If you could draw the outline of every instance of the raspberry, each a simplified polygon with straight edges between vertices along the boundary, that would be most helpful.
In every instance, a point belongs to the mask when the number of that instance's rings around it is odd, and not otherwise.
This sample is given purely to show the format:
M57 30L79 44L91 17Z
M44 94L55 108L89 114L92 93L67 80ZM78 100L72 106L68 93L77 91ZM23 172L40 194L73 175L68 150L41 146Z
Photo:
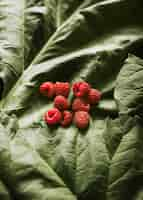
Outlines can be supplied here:
M59 95L55 97L54 102L54 106L60 110L64 110L68 109L69 105L69 103L67 99L63 96L61 95Z
M47 124L52 125L59 124L62 118L62 114L61 113L57 108L52 108L54 109L51 109L45 113L44 119Z
M88 101L90 104L94 104L98 103L101 98L101 92L99 90L95 89L90 89L88 96Z
M68 97L70 90L70 84L67 82L56 82L55 85L55 91L56 95L62 95L63 96Z
M47 98L52 98L54 96L55 92L55 88L53 83L51 82L45 82L41 84L40 87L40 93L43 95L49 97Z
M70 111L64 111L63 114L63 120L61 121L61 125L64 127L69 126L71 124L73 115L72 114Z
M90 89L90 85L86 82L76 82L78 83L74 83L73 86L73 92L76 97L82 97L88 94L88 93Z
M76 112L75 113L74 118L74 122L77 127L81 129L87 128L87 127L89 124L89 119L90 117L88 113L84 111L78 111Z
M79 98L75 98L72 105L72 110L75 111L84 111L89 112L90 108L90 104L88 104L86 100Z

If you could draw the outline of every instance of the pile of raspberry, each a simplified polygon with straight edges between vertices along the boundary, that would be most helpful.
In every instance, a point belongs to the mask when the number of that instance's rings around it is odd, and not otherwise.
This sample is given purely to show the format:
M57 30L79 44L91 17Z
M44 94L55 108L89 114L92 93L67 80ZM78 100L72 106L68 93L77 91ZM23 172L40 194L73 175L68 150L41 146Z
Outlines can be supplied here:
M78 128L83 129L88 127L90 119L90 117L89 113L92 105L95 105L100 101L101 97L101 93L99 90L92 88L91 87L89 83L82 81L80 82L74 82L72 86L67 82L58 82L54 83L50 82L45 82L40 85L40 93L45 96L49 98L54 98L54 108L51 109L47 111L44 115L44 120L48 125L53 126L58 124L64 127L68 126L73 122ZM74 98L73 98L71 102L69 102L68 98L71 88L72 88Z

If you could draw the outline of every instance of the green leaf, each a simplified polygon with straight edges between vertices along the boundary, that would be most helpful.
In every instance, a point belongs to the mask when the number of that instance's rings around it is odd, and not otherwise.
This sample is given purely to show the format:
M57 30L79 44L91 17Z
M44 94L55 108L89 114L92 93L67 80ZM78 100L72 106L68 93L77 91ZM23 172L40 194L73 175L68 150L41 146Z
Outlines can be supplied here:
M122 200L131 199L133 196L143 183L143 158L142 154L143 150L142 141L143 143L143 138L142 131L143 133L142 120L137 117L136 117L131 120L127 127L126 121L123 127L122 127L124 135L112 159L109 172L109 183L108 188L107 199L112 200Z
M143 198L143 189L141 188L137 193L134 198L133 200L142 200Z
M55 30L70 16L80 4L83 1L79 0L76 1L72 0L45 0L45 4L47 9L47 17L49 24L50 22L50 27L54 30Z
M92 86L101 90L104 94L113 91L116 78L126 56L129 51L135 49L143 40L143 29L142 24L135 22L140 20L140 5L139 1L136 5L132 3L128 5L123 1L115 1L113 4L109 2L107 3L99 3L85 9L76 13L59 27L55 33L50 39L33 61L31 65L25 71L7 97L3 101L1 104L2 109L6 111L20 111L29 123L30 126L31 120L35 122L40 119L44 111L48 109L47 101L41 98L36 92L40 83L46 80L50 80L54 81L61 80L71 80L71 82L78 80L85 80L92 84ZM138 12L133 21L132 18L131 12L135 5ZM119 11L121 8L124 15L121 16L127 20L122 20ZM111 17L115 18L111 25L110 21ZM110 26L110 30L104 27ZM28 112L21 112L21 109ZM107 12L107 16L102 14ZM101 32L101 27L105 28ZM97 21L93 22L96 17ZM43 62L46 58L47 62ZM105 19L103 21L99 18ZM110 97L113 98L111 93ZM76 41L78 37L78 42Z
M44 16L46 13L45 6L41 4L43 3L41 2L32 2L26 1L25 5L24 14L24 62L25 68L27 67L33 58L37 53L41 47L42 44L43 46L44 34L44 27L43 29L44 24L43 20ZM37 39L39 37L41 38L38 42Z
M140 35L142 31L141 12L140 8L141 4L139 0L135 3L137 4L132 3L128 4L127 1L114 1L114 3L107 2L94 4L92 6L84 8L76 13L65 21L57 30L48 41L40 52L33 61L32 64L40 63L48 59L68 53L72 51L73 52L86 48L91 47L101 41L104 43L104 38L109 37L109 41L112 34L114 43L109 44L105 48L113 49L116 44L123 46L129 45L130 41L129 40L133 40L134 34ZM131 13L134 8L138 10L137 14L133 17ZM97 52L96 48L93 48L92 53ZM122 10L122 15L120 15L120 10ZM123 33L124 36L118 36ZM100 52L100 44L98 50ZM112 18L112 23L110 22ZM128 34L128 39L126 37ZM134 27L135 25L135 31Z
M17 0L13 1L9 0L1 0L0 3L0 83L1 93L3 90L3 95L5 95L15 82L23 71L24 67L24 61L23 57L24 51L23 52L24 47L23 38L24 34L23 33L24 28L23 25L24 21L23 17L24 11L24 0Z
M4 182L0 181L0 198L3 200L10 200L10 198L11 200L10 195L6 187L3 183Z
M28 143L20 138L15 138L11 140L10 139L7 133L9 130L3 127L2 123L0 126L0 136L1 140L0 147L0 175L4 181L5 184L9 186L14 196L17 196L18 199L25 199L29 200L33 199L37 200L41 198L43 199L60 200L65 200L67 199L72 200L76 199L69 189L66 186L60 177L56 173L40 156Z
M21 11L18 3L15 7L17 1L6 0L12 7L8 9L0 8L2 14L0 20L3 25L8 16L5 11L13 10L15 18L8 18L10 26L4 25L2 30L6 28L5 34L0 30L0 36L4 42L12 36L16 40L10 40L11 44L16 44L22 37L22 41L14 53L21 56L16 59L8 48L8 54L2 56L6 63L1 65L3 70L13 65L20 70L18 63L24 60L23 71L19 71L16 78L10 74L7 78L9 86L11 78L15 81L20 76L17 82L0 102L0 193L9 199L26 200L86 200L90 199L105 200L140 200L142 193L143 178L142 137L142 111L138 112L142 106L142 60L129 54L141 55L143 44L143 0L132 1L128 0L86 0L82 1L30 0L25 0L26 6ZM102 93L102 98L98 105L92 107L89 127L84 130L80 130L73 124L66 129L59 126L53 128L46 125L43 120L43 115L48 109L53 107L53 102L39 94L39 85L45 81L69 81L71 84L76 81L88 81L92 87L99 89ZM5 88L5 83L2 78L0 82ZM69 96L70 101L73 97L72 91ZM13 34L8 34L11 29ZM15 24L12 22L16 19Z
M5 136L10 135L5 133L9 129L1 127L0 134L1 139L0 150L0 162L2 162L1 168L2 172L1 177L9 176L9 183L7 178L4 179L15 194L19 195L19 197L28 199L33 198L38 199L38 195L43 195L42 197L49 197L48 194L54 195L54 193L58 192L58 187L61 187L61 192L57 197L57 199L64 199L68 198L68 190L71 191L80 199L89 198L96 196L100 199L104 199L106 190L109 160L108 154L106 148L102 134L105 126L103 119L98 119L96 118L90 122L91 129L80 131L74 126L66 129L62 128L58 128L52 129L47 127L43 128L37 126L25 129L17 129L17 132L14 138L11 140ZM13 160L9 167L9 163L11 156ZM51 199L56 199L56 196L51 196ZM38 187L41 187L41 194L39 192ZM70 196L70 191L69 193L69 199L75 198ZM52 187L53 194L51 191L49 187ZM36 174L33 177L32 174ZM14 184L14 189L12 185L12 184ZM63 193L63 196L59 196Z
M142 115L143 101L143 60L133 55L129 55L128 59L125 62L125 63L118 76L116 86L114 95L118 105L120 112L124 112L132 114L137 114Z
M112 158L114 154L115 153L117 148L120 143L122 136L123 136L121 123L119 118L118 118L114 120L110 119L107 119L106 123L106 127L104 133L104 137L106 144L109 154L110 158Z

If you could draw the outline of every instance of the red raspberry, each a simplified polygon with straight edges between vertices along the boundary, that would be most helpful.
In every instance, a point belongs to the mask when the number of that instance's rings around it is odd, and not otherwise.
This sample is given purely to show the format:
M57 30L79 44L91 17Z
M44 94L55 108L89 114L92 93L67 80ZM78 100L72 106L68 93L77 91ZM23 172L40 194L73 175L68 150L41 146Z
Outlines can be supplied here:
M71 124L73 115L72 114L70 111L64 111L63 114L63 120L61 121L61 125L64 127L69 126Z
M76 82L78 83L74 83L73 86L73 92L76 97L82 97L88 94L90 89L90 85L86 82Z
M86 100L79 98L75 98L72 105L72 110L75 111L84 111L89 112L90 108L90 104L89 103L88 104Z
M53 108L51 109L45 113L44 119L47 124L52 125L59 124L62 118L62 115L60 111L56 108Z
M88 113L84 111L78 111L76 112L75 113L74 118L74 122L77 127L81 129L82 129L86 128L89 124L89 121L90 117Z
M68 97L70 90L70 84L67 82L56 82L55 85L55 89L56 95L61 95L67 97Z
M88 96L88 101L90 104L94 104L98 103L101 98L101 92L99 90L95 89L90 89Z
M55 97L54 102L54 106L60 110L65 110L69 108L69 103L67 99L63 96L61 95L59 95Z
M40 93L43 94L43 95L49 97L47 98L52 98L54 96L55 92L55 88L53 83L51 82L45 82L41 84L40 87Z

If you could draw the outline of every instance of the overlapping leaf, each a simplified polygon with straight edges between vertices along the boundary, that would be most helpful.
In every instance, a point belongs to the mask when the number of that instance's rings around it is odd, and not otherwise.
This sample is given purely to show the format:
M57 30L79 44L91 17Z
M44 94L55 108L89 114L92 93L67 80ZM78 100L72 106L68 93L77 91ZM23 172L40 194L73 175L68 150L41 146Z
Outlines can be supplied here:
M4 181L5 184L9 187L12 194L12 199L16 198L21 199L28 199L26 200L35 199L40 199L40 198L44 199L59 200L57 199L63 200L65 199L74 200L76 199L69 190L66 186L62 180L51 168L29 144L25 141L20 138L11 139L9 132L9 130L6 126L3 121L1 121L0 128L0 135L1 139L0 150L0 175ZM15 124L13 122L13 128L15 128ZM12 120L9 117L8 120Z
M24 68L24 61L23 57L24 53L23 48L24 50L24 44L23 40L24 34L23 35L24 25L23 11L24 7L24 0L18 0L14 1L8 0L1 0L0 3L0 81L1 93L4 89L4 93L6 93L12 86L15 81L19 76L22 72Z
M136 119L131 120L127 127L126 128L122 127L124 134L125 134L122 139L112 159L110 168L109 173L109 182L107 199L112 200L120 200L133 199L133 197L143 184L142 180L143 176L143 158L142 153L143 149L142 146L143 138L142 136L143 128L141 120L136 117L134 118Z
M43 27L44 21L44 17L46 14L46 9L42 1L37 2L31 1L27 1L25 2L24 15L24 54L24 62L25 68L26 68L41 47L42 44L43 46L44 38L44 25ZM40 37L42 39L38 40L36 39ZM48 36L48 33L47 34Z
M121 113L125 112L131 114L138 114L143 116L142 110L143 106L143 64L143 60L136 57L132 55L130 55L126 61L124 66L121 70L118 77L116 86L115 91L115 98L119 107Z
M3 199L34 200L44 199L45 200L86 200L90 199L105 200L140 200L142 197L143 176L142 171L142 116L139 110L142 106L142 68L143 64L142 60L132 55L128 57L128 53L133 53L141 55L141 49L143 45L143 4L142 0L133 1L127 0L114 0L96 1L90 0L80 1L64 1L48 0L42 1L32 0L26 2L28 3L25 9L25 30L24 43L20 48L25 48L25 54L20 50L21 55L25 56L25 69L17 82L7 95L0 103L1 114L0 119L0 192ZM92 110L90 125L88 129L81 131L73 125L65 129L60 127L48 128L41 119L45 111L53 106L52 102L41 96L38 91L39 85L46 80L57 81L70 81L71 83L78 80L84 80L89 82L92 86L101 90L103 94L102 99L98 106ZM44 32L37 33L38 27L46 23L47 27L43 28ZM35 34L38 35L38 43L33 45ZM15 61L16 68L20 69ZM69 97L72 98L72 92Z

